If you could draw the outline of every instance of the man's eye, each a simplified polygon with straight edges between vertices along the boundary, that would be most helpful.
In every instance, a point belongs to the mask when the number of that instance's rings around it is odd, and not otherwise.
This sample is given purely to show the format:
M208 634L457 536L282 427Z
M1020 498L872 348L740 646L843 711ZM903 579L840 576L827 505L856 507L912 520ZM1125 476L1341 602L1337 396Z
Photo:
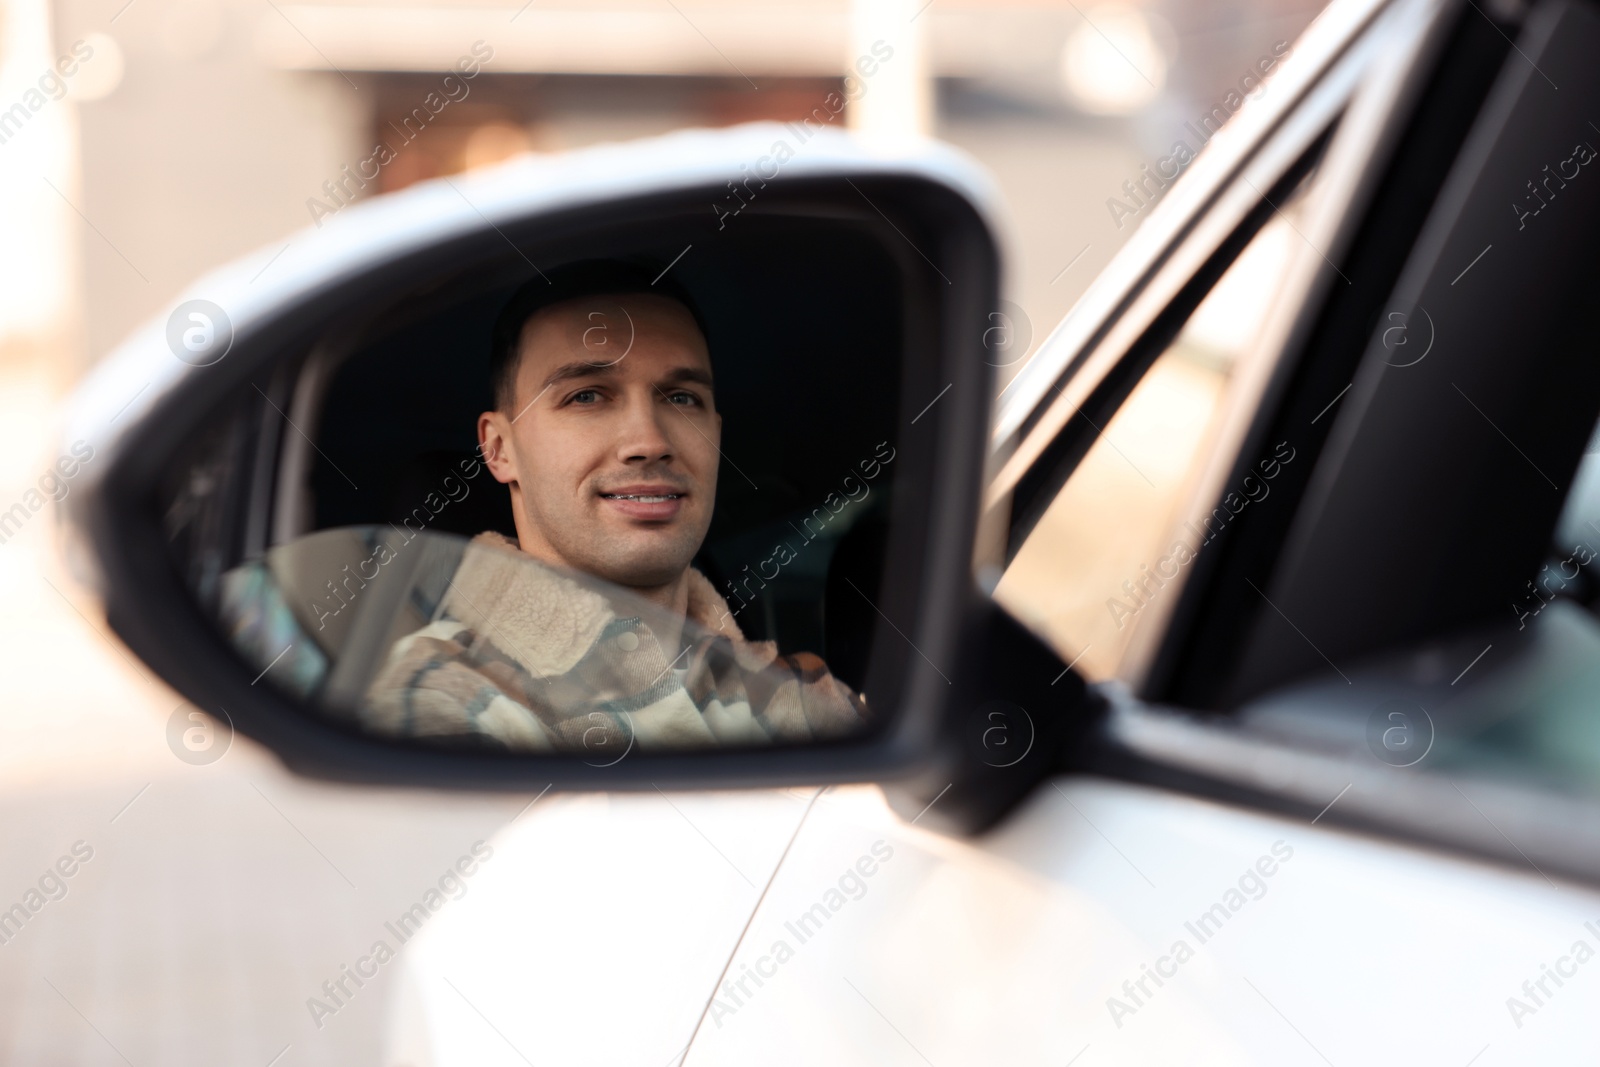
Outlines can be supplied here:
M599 397L598 391L593 389L585 389L574 393L569 399L569 403L590 404L597 402Z
M684 392L679 392L669 395L669 402L684 406L694 406L699 404L699 399L695 394Z

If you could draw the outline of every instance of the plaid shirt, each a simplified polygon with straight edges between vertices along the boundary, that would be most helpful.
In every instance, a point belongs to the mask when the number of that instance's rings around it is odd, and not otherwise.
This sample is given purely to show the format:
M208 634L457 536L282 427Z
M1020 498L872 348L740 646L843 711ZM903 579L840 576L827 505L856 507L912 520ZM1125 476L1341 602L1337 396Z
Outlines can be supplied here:
M798 742L847 736L867 722L865 700L831 675L820 658L807 652L783 657L773 643L746 641L721 598L700 572L690 569L687 620L615 588L545 568L499 534L482 534L469 545L434 621L397 642L370 688L361 716L368 729L384 734L527 751L579 751L596 763L620 758L633 747L660 749Z

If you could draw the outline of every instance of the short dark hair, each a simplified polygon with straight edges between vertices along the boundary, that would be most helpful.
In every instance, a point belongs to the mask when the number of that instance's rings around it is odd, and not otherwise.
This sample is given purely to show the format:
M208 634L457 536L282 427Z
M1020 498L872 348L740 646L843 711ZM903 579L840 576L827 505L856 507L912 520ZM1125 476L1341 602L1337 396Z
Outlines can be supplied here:
M542 309L573 299L603 295L652 294L677 302L689 312L703 336L708 336L704 319L689 292L658 268L628 260L598 259L572 262L542 274L519 287L500 312L493 328L490 359L490 381L496 408L508 412L514 404L516 375L520 362L520 339L526 323Z

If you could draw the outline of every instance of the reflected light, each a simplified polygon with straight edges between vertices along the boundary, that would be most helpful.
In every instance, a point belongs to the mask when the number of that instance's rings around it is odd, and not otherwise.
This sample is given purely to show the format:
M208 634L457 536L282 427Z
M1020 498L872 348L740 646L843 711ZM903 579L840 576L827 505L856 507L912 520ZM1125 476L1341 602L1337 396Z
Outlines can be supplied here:
M1164 86L1169 60L1157 39L1158 30L1151 17L1127 3L1107 3L1085 11L1083 23L1066 39L1061 58L1061 78L1068 100L1084 110L1095 114L1112 115L1130 114L1149 104Z
M497 164L518 155L534 151L533 142L527 130L520 126L504 122L491 122L477 127L470 134L463 149L462 168L466 170Z
M77 195L77 136L72 109L41 88L41 79L54 74L58 51L52 39L49 6L44 0L0 0L0 109L9 121L0 131L0 202L6 206L5 240L0 246L0 353L33 345L60 345L69 329L69 308L73 301L79 221L68 201Z
M68 97L80 103L104 99L118 88L123 78L125 66L122 50L115 39L103 33L91 33L84 38L84 43L93 50L91 57L82 63L76 75L68 81Z
M1285 220L1273 219L1259 234L1197 308L1182 332L1184 341L1205 351L1228 366L1244 355L1257 338L1272 308L1271 301L1263 301L1263 294L1273 293L1289 268L1300 240Z

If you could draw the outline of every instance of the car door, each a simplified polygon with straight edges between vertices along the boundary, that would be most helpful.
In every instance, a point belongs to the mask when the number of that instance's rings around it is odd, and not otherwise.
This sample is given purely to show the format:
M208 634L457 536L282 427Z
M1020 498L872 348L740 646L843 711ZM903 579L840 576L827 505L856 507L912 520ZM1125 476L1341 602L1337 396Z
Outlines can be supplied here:
M991 504L1010 506L1009 553L993 593L1103 695L1109 709L1100 740L980 839L957 842L918 828L926 810L899 796L896 821L871 794L827 795L807 822L727 972L736 979L793 944L793 956L762 984L736 981L693 1047L693 1062L889 1062L1128 1063L1569 1062L1587 1045L1585 967L1599 946L1594 809L1592 543L1593 430L1592 253L1600 194L1578 198L1592 137L1577 109L1600 101L1591 66L1578 58L1600 25L1586 5L1547 5L1514 22L1462 5L1398 4L1343 42L1297 102L1203 161L1190 197L1157 214L1003 398ZM1012 708L997 717L991 754L1000 765L1047 707ZM894 856L822 923L828 895L873 847ZM1520 243L1536 216L1560 207L1571 230ZM1550 184L1502 204L1517 167ZM1300 47L1315 54L1325 22Z

